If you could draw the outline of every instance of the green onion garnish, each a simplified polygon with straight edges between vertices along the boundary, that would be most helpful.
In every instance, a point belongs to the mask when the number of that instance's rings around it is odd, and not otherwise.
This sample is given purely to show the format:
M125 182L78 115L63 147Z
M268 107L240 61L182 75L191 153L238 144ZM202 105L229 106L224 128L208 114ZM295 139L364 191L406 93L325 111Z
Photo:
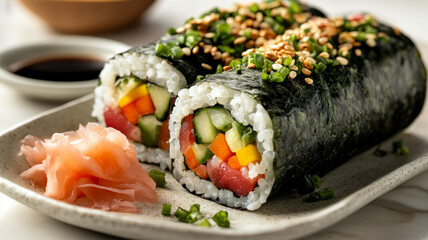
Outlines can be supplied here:
M231 26L229 24L225 23L221 23L216 25L216 33L218 36L222 36L229 35L231 32Z
M311 175L312 181L314 184L315 188L320 188L320 187L322 183L322 181L320 177L316 175L313 175L312 177Z
M308 200L311 202L316 202L316 201L332 199L334 196L334 191L330 186L319 191L311 193L309 196Z
M228 212L224 211L220 210L222 211L217 212L212 218L216 223L217 225L221 227L228 228L230 227L230 223L228 219Z
M223 72L223 68L221 64L219 64L218 66L217 64L216 71L215 73L217 73L215 74Z
M200 212L200 205L196 203L192 205L191 206L189 210L189 212Z
M258 69L262 69L264 65L264 55L260 53L255 53L255 68Z
M169 57L171 53L170 52L169 47L163 44L157 44L155 49L156 53L157 56L162 57Z
M177 34L176 29L174 28L169 28L167 31L167 32L169 35L173 35Z
M183 56L184 55L182 49L180 47L176 46L175 46L171 48L170 47L171 57L174 61L175 60L181 59Z
M174 215L179 221L184 222L188 222L187 218L189 214L189 212L185 210L180 207L179 207L174 214Z
M162 211L162 215L165 216L170 216L171 214L171 208L172 208L171 204L163 204Z
M165 173L154 169L152 169L151 171L150 169L149 175L155 182L156 183L156 187L162 187L162 188L166 186Z
M399 140L394 142L393 143L393 153L397 153L401 155L407 155L409 151L407 147L404 146L403 141L404 140Z
M199 224L200 227L211 227L211 223L206 219L204 218Z
M190 212L187 216L187 223L193 223L200 219L201 217L201 213L199 212Z
M290 13L300 13L301 11L300 5L298 1L293 1L295 0L289 2L289 7L288 5Z
M248 39L252 38L251 37L251 30L247 29L245 30L244 31L243 36Z

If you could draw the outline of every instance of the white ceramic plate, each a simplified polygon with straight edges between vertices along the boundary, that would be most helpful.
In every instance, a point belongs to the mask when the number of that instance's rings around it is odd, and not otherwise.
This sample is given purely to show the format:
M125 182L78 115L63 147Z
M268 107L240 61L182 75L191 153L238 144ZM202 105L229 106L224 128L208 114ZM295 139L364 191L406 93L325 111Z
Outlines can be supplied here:
M40 189L32 187L28 182L20 179L19 174L29 167L24 158L18 155L20 139L29 134L40 136L49 136L53 133L77 129L78 125L93 121L90 115L93 99L92 94L40 115L9 130L0 135L0 191L14 199L38 211L59 220L76 226L117 236L138 239L216 239L220 238L237 239L293 239L314 233L341 220L381 195L428 168L428 123L428 114L424 112L410 128L382 144L383 148L391 150L391 143L398 139L403 139L406 146L410 147L410 155L400 156L392 154L380 158L373 155L373 149L357 156L323 177L323 187L330 186L334 188L336 196L331 200L312 203L305 202L302 197L290 194L271 199L258 210L253 212L228 208L195 196L185 191L171 176L167 174L167 189L157 189L160 201L156 204L138 204L142 214L123 214L90 209L65 203L44 197ZM161 213L162 203L172 203L174 212L177 207L189 208L192 203L200 203L203 215L210 217L220 210L228 211L231 224L230 230L216 227L202 229L196 225L180 223L172 217L163 217ZM156 167L148 165L142 165L148 169Z

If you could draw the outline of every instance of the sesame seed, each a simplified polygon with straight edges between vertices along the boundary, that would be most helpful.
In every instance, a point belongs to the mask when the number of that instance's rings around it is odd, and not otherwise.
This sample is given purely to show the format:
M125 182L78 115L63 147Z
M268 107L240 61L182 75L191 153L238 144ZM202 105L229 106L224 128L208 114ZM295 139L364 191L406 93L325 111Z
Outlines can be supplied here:
M201 64L201 65L204 69L211 70L212 70L212 66L208 64L204 63Z
M206 45L202 48L204 49L204 53L207 54L210 52L213 46L211 45Z
M323 58L328 59L330 56L328 52L323 52L318 55Z
M199 46L197 45L192 49L192 53L196 55L197 54L199 53Z
M321 45L323 45L327 43L328 42L328 38L326 37L322 37L318 39L318 43Z
M222 55L220 51L216 51L214 55L213 54L213 59L216 60L220 60L222 57Z
M356 49L355 52L356 57L357 56L361 56L362 55L362 51L360 49Z
M298 67L295 65L290 65L290 69L294 71L298 71Z
M218 49L218 48L219 47L215 46L211 48L210 52L213 57L216 53Z
M307 84L309 85L313 84L313 79L309 78L306 78L304 79Z
M190 56L191 52L190 48L186 47L184 48L182 48L183 54L187 56Z
M272 68L277 71L278 70L283 66L280 64L275 63L275 64L272 65Z
M213 38L215 35L215 33L211 32L207 33L203 36L206 38Z
M200 43L199 41L199 46L202 47L206 46L205 45L205 43L201 41Z
M185 28L183 27L178 27L176 30L177 33L183 33L185 30Z
M340 64L344 66L348 64L348 60L346 58L342 57L338 56L340 57L337 57L336 59Z
M232 68L229 66L224 66L223 69L225 71L230 70Z
M250 69L255 68L255 64L254 63L250 63L250 65L249 63L247 67Z
M275 63L278 64L282 64L282 58L280 58L276 60Z
M312 72L308 69L306 68L302 68L302 73L307 76L311 75Z
M246 41L246 37L242 37L244 36L237 38L234 40L234 43L235 45L244 43Z
M368 39L367 38L366 43L369 47L375 47L376 45L376 41L373 39Z
M400 35L401 33L401 32L398 28L394 27L392 28L393 30L395 35Z
M298 74L294 71L291 71L289 74L289 78L292 79L294 79L297 75Z

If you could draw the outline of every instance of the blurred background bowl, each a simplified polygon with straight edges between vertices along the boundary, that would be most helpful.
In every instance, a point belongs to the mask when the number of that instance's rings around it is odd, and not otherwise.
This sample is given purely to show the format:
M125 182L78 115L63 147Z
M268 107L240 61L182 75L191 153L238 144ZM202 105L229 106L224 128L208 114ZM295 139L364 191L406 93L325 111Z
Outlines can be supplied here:
M125 26L137 20L143 12L151 6L154 0L19 0L26 8L44 21L47 25L56 30L67 33L78 34L88 34L113 31Z

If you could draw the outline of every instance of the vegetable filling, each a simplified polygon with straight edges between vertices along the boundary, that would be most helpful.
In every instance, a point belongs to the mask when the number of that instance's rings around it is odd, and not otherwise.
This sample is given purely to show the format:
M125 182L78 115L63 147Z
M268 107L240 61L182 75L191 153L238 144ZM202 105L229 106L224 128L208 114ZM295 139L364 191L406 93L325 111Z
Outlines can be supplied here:
M249 169L248 165L257 163L261 161L261 155L258 150L256 144L256 133L251 126L245 126L235 121L229 111L220 106L214 106L197 110L194 115L187 115L183 120L179 135L181 151L184 156L187 167L202 179L210 179L213 184L218 187L230 190L239 196L246 196L253 190L259 178L265 177L261 174L251 179L248 174Z
M165 150L169 150L169 136L168 125L171 101L173 99L172 94L164 88L152 83L148 83L134 76L130 76L116 79L116 98L120 111L115 110L108 107L105 110L104 115L107 126L115 128L125 134L128 138L141 143L148 147L158 147Z

